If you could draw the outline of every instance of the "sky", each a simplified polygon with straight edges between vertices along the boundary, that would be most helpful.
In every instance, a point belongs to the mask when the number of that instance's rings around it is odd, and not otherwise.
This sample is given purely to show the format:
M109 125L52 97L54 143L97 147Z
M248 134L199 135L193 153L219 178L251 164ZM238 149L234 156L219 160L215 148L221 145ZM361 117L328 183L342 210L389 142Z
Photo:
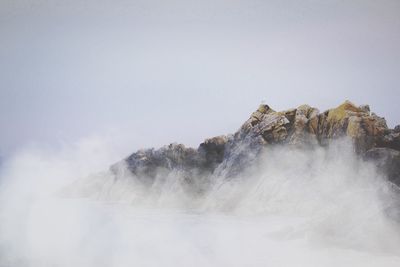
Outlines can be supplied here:
M53 1L1 0L0 8L0 156L6 156L32 143L52 146L90 136L104 134L125 141L131 151L144 147L157 147L174 141L196 147L204 138L236 131L262 101L279 111L306 103L323 111L338 105L347 99L357 104L370 104L372 111L387 119L390 127L400 124L400 0L304 1L238 0L169 1L155 0L105 0Z

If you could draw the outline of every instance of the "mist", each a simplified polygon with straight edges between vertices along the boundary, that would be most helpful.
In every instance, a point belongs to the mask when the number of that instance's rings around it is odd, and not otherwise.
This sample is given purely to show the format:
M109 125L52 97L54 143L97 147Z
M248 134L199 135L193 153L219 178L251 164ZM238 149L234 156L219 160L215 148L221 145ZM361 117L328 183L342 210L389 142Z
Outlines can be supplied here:
M388 134L399 120L400 52L400 0L313 1L247 0L131 0L82 0L78 1L22 0L1 0L0 8L0 267L28 266L32 267L175 266L400 266L399 191L375 165L356 154L350 140L337 140L328 146L301 149L268 145L258 157L241 147L253 161L238 176L229 177L227 167L237 163L230 159L217 167L213 175L201 174L189 178L177 168L173 171L158 169L153 180L135 175L120 161L138 149L178 142L195 147L207 137L235 132L261 102L278 111L306 104L320 107L322 112L348 99L359 104L369 104L375 113L386 118Z
M374 165L356 156L350 142L343 140L331 144L329 148L293 149L278 146L268 148L260 158L239 177L228 179L222 177L199 177L199 183L191 186L207 188L200 194L185 185L179 171L159 173L153 184L147 186L129 172L112 173L106 167L124 155L113 140L96 137L65 145L62 149L26 148L5 161L1 169L0 188L0 266L133 266L278 266L397 266L400 262L400 234L396 188L377 172Z

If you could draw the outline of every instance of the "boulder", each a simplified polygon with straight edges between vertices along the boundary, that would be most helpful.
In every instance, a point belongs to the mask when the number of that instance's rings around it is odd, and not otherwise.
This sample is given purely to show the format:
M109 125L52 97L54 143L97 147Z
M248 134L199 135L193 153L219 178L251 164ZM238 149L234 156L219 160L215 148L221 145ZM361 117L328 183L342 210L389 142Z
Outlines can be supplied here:
M198 149L199 154L200 158L202 158L204 162L204 166L202 167L210 169L211 171L216 168L216 166L222 162L224 158L225 152L225 146L228 141L228 137L221 135L223 136L219 136L207 139L202 143L200 145Z
M374 147L380 138L388 128L384 119L379 117L374 114L370 114L369 109L364 106L357 107L348 100L336 108L327 111L320 115L319 118L318 132L320 143L325 145L330 140L345 136L346 136L352 139L357 152L364 152Z
M291 128L290 126L291 131L291 135L289 140L289 144L299 146L313 144L317 144L318 142L317 136L318 124L318 116L319 112L318 109L311 107L307 105L302 105L296 109L294 120Z
M400 132L396 132L392 130L386 134L382 136L379 141L378 146L382 147L386 147L398 150L400 150Z
M381 172L385 173L390 181L397 185L400 185L400 151L389 148L374 148L368 151L367 151L365 155L366 159L374 161Z

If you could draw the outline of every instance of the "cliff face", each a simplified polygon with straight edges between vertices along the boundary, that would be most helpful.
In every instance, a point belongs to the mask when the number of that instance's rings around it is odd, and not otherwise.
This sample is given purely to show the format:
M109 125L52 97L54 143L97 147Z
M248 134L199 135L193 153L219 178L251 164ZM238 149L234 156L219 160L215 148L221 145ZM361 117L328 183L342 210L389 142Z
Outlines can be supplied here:
M280 145L298 148L306 148L316 146L328 146L331 141L345 136L353 142L355 152L367 160L373 160L382 171L386 173L390 181L400 186L400 126L389 129L384 118L379 117L375 114L370 112L369 106L357 106L347 100L346 102L337 107L320 113L318 109L304 104L298 108L276 112L267 105L261 105L240 128L237 132L232 135L215 137L207 139L196 149L188 148L180 144L171 144L157 150L153 149L140 150L123 160L128 170L146 183L151 184L159 172L179 171L189 183L194 183L197 178L213 175L229 178L238 174L253 162L264 148L273 145ZM119 162L111 167L112 172L119 172Z

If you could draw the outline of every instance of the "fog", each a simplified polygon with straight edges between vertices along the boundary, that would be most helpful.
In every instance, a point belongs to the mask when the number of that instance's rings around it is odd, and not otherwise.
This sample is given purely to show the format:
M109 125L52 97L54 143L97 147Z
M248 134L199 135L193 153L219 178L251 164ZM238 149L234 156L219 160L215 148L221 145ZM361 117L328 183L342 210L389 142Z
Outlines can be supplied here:
M144 186L132 174L116 175L107 170L107 166L123 157L123 152L113 139L96 137L85 139L56 150L36 146L24 149L5 161L1 170L0 191L0 266L210 266L398 266L400 262L400 231L395 188L378 173L372 164L365 162L354 154L350 143L345 140L333 144L328 148L301 150L278 147L268 148L256 163L239 177L227 180L223 177L207 177L208 189L202 194L196 194L184 187L179 172L160 173L152 186Z
M399 207L395 188L371 164L354 155L352 147L345 139L324 148L297 150L270 146L240 177L226 179L223 168L220 176L195 177L195 184L188 188L180 171L161 172L150 186L144 184L121 165L118 176L107 168L137 149L177 142L195 146L207 137L234 132L263 100L275 110L293 108L305 103L324 111L348 99L358 104L370 104L372 111L387 119L389 128L400 122L398 107L400 79L400 2L396 0L313 1L205 0L201 1L119 0L52 1L48 0L1 0L0 8L0 266L63 267L122 266L400 266Z

